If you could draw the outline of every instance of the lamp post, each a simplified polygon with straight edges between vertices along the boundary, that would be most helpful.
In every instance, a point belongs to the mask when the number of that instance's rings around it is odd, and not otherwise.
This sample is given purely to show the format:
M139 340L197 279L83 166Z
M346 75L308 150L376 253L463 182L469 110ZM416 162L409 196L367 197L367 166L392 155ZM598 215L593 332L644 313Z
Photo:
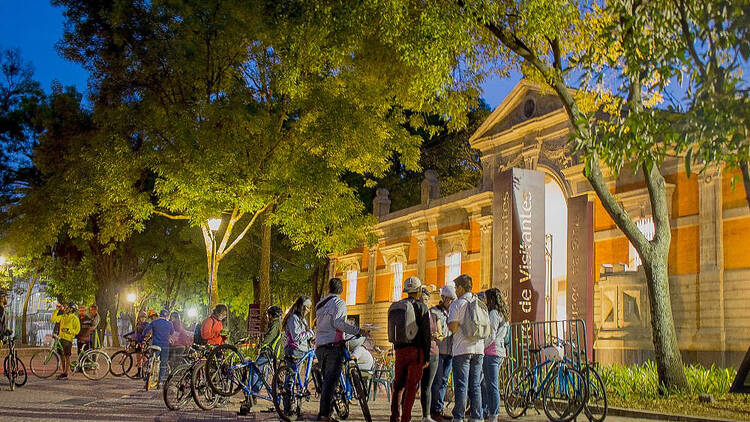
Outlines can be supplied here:
M213 292L216 281L215 272L217 249L216 244L215 233L219 228L222 222L221 218L212 218L208 220L209 233L211 241L211 249L210 254L208 286L209 302L210 307L215 306Z

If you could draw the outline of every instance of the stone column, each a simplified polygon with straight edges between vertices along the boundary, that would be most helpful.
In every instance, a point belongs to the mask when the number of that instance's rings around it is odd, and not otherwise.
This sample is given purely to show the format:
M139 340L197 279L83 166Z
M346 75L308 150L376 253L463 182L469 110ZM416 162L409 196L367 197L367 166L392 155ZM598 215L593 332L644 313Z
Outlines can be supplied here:
M476 220L480 227L480 285L483 291L492 287L493 287L491 278L492 276L492 216L483 216L476 219Z
M428 232L420 231L414 234L417 240L418 248L418 255L417 266L418 276L420 280L424 283L426 283L426 250Z
M714 171L698 176L699 194L699 234L700 262L698 280L698 299L696 312L697 336L699 346L704 350L717 351L721 352L720 360L721 367L726 365L726 333L725 326L723 240L722 190L721 173Z
M377 256L378 250L376 246L368 250L369 253L368 258L369 259L368 266L368 303L372 304L375 303L375 299L374 295L375 291L376 274Z

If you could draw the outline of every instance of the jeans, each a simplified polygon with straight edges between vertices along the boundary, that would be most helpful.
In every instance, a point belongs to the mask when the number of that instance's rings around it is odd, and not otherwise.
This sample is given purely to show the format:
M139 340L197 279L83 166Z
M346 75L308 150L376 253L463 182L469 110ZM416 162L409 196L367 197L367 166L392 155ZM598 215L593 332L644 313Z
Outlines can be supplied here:
M439 356L437 354L429 356L429 366L423 370L421 382L421 392L420 399L423 417L430 416L430 412L432 407L432 389L437 371L438 367Z
M414 346L395 349L395 364L393 386L391 401L391 411L390 422L411 422L411 414L417 391L422 376L424 363L423 351Z
M263 373L263 368L271 362L265 354L260 354L255 363L256 369L257 367L257 372L253 371L252 370L250 383L251 383L253 393L258 393L261 389L263 387L263 383L261 378Z
M453 357L450 355L445 355L441 354L438 359L437 372L432 387L432 393L431 414L442 414L443 410L445 393L446 391L448 380L452 370L452 365Z
M342 371L344 355L343 347L339 346L331 346L325 345L317 348L316 353L321 369L323 384L320 401L319 417L331 417L334 394L340 380L340 376Z
M499 415L500 396L498 382L499 372L499 368L503 361L503 357L486 355L483 359L483 371L484 377L481 384L483 411L483 417L486 418Z
M467 401L467 396L471 402L471 420L482 420L482 408L481 385L483 354L464 354L453 357L453 376L455 396L455 401L453 411L452 411L454 422L463 421L465 416Z
M168 364L170 348L169 345L161 345L160 357L159 378L159 383L162 383L166 381L167 364Z

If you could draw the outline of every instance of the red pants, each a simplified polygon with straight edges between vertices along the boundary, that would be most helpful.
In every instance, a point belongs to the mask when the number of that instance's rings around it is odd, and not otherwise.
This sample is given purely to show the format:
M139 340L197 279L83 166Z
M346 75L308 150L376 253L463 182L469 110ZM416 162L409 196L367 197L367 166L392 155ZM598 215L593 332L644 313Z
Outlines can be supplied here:
M395 370L391 402L391 413L390 422L410 422L412 410L415 401L415 397L421 380L425 361L422 351L415 347L408 347L395 350Z

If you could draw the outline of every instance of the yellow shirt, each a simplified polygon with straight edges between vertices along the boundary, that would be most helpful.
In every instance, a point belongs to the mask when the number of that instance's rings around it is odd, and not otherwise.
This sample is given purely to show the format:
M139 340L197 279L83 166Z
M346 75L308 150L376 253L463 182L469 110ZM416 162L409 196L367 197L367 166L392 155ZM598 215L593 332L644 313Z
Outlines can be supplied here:
M51 317L51 322L60 324L60 333L59 335L60 339L72 342L73 338L80 332L80 322L77 315L72 313L68 314L58 314L60 310L54 310Z

